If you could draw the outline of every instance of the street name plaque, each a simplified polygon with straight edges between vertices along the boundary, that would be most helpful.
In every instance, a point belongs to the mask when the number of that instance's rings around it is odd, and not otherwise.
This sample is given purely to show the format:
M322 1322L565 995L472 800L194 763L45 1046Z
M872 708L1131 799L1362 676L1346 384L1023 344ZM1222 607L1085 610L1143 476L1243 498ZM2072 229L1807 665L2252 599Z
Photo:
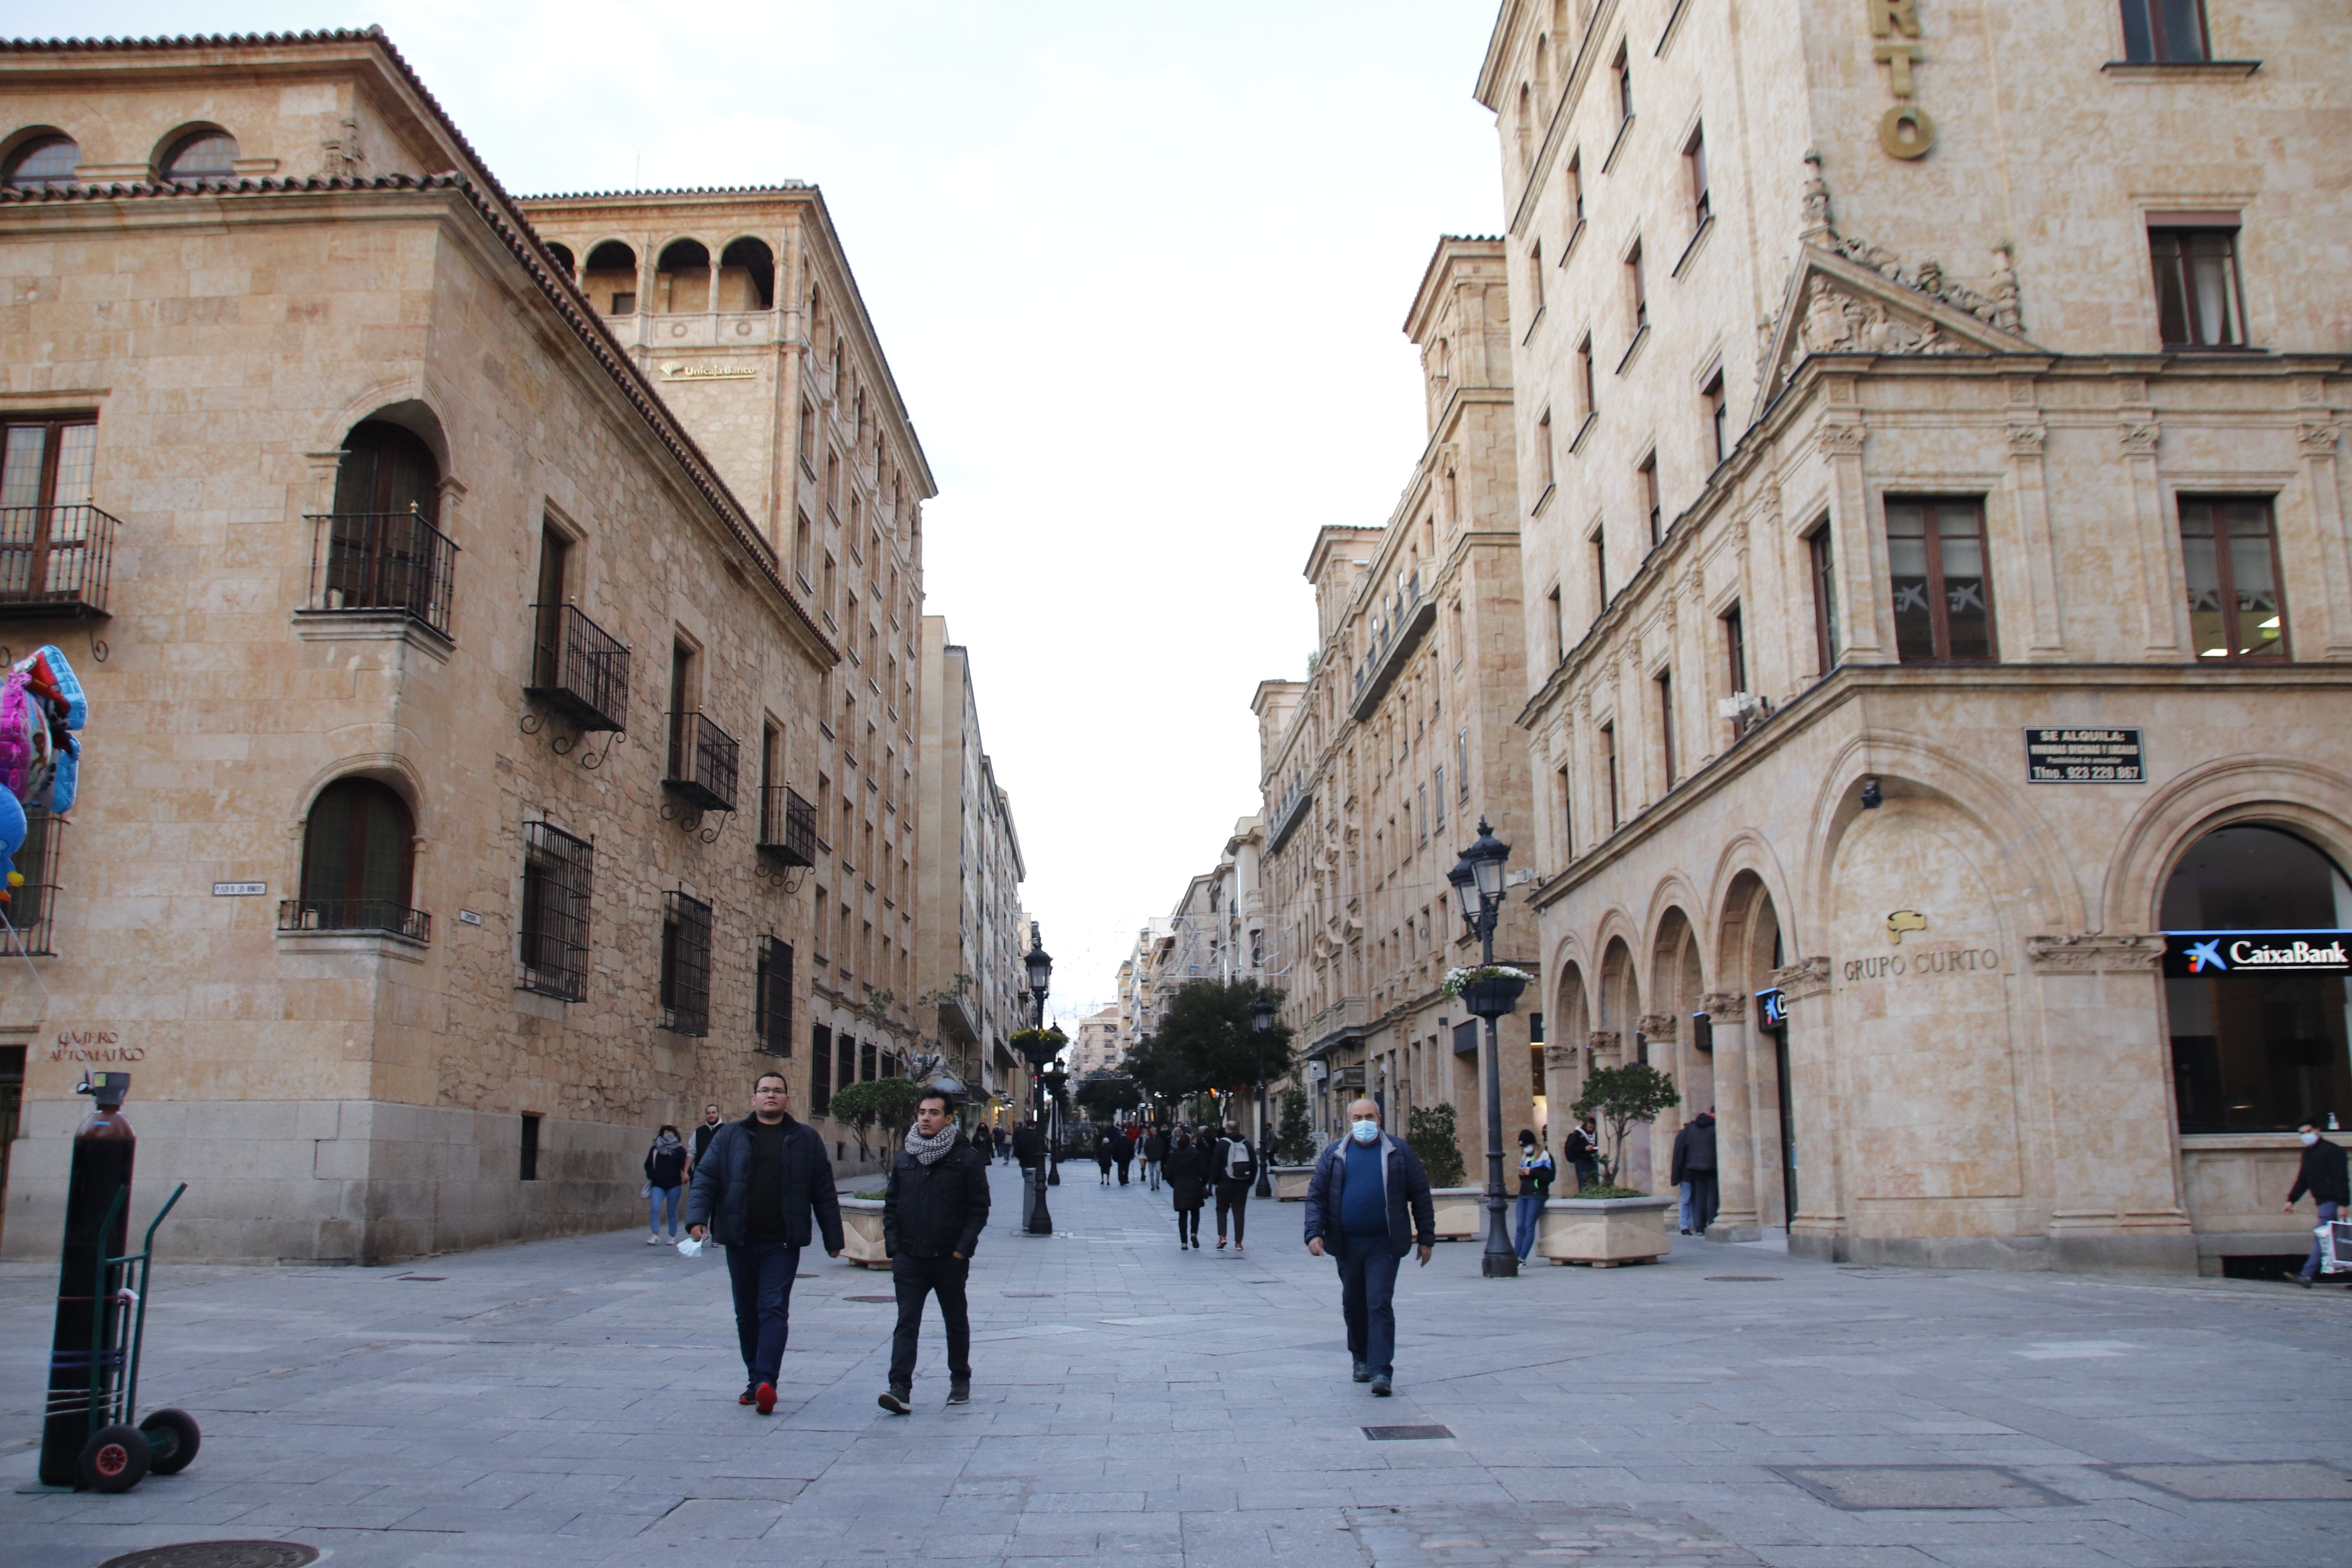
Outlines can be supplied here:
M2028 728L2024 731L2030 783L2145 783L2140 729Z

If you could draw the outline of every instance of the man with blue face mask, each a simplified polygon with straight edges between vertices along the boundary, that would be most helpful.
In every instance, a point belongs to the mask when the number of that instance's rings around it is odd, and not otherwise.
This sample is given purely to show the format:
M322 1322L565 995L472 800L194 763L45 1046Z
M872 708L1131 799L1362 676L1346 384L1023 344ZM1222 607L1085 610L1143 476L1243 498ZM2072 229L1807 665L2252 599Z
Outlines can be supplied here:
M1377 1103L1365 1098L1349 1105L1349 1134L1326 1147L1315 1164L1305 1205L1305 1236L1310 1254L1335 1258L1342 1287L1342 1307L1356 1383L1369 1383L1375 1396L1391 1394L1395 1328L1392 1297L1399 1267L1407 1251L1417 1251L1420 1266L1428 1265L1435 1238L1433 1205L1429 1180L1421 1161L1406 1143L1383 1132Z

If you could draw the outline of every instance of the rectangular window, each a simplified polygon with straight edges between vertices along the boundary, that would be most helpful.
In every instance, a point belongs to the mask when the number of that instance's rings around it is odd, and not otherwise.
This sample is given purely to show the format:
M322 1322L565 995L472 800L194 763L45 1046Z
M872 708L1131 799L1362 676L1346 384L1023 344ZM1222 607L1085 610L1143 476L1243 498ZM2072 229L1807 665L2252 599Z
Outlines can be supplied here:
M1663 522L1656 456L1654 450L1643 458L1637 470L1642 501L1646 512L1650 542L1654 548L1663 541Z
M2263 498L2181 498L2179 518L2193 646L2198 658L2225 660L2285 658L2288 655L2271 503Z
M1597 527L1589 539L1596 591L1597 614L1606 609L1611 597L1609 585L1605 535L1605 530Z
M1898 656L1902 662L1982 662L1996 658L1981 501L1975 498L1900 500L1886 501L1886 538Z
M859 1043L859 1081L873 1081L879 1076L877 1042L869 1039Z
M2121 0L2126 60L2142 63L2195 63L2209 58L2209 40L2202 0Z
M1444 827L1446 796L1445 784L1445 768L1441 764L1434 771L1435 826L1442 833Z
M45 807L34 806L26 809L26 838L14 858L15 868L26 880L14 889L5 917L15 928L12 935L0 939L0 953L13 949L32 956L54 955L59 867L63 837L72 819L55 816Z
M677 889L664 894L658 978L658 1000L662 1014L660 1027L685 1036L702 1037L709 1033L709 1000L712 907Z
M1637 240L1627 254L1624 264L1633 323L1633 335L1637 336L1648 326L1645 281L1641 243Z
M1429 826L1428 792L1426 784L1417 787L1417 815L1416 818L1419 842L1426 844Z
M1693 203L1694 231L1704 226L1712 216L1703 126L1695 130L1684 151L1685 166Z
M1584 191L1580 168L1580 149L1567 161L1564 175L1571 246L1576 233L1581 230L1586 221Z
M1540 493L1549 491L1555 483L1554 454L1550 411L1547 407L1539 416L1537 428L1537 444L1539 458Z
M1576 349L1578 385L1581 402L1580 412L1580 419L1590 419L1597 411L1597 385L1594 348L1591 334L1586 333Z
M1622 809L1616 739L1613 723L1601 725L1599 732L1602 753L1608 808L1608 823L1612 833L1622 823Z
M836 1070L835 1082L837 1089L845 1089L856 1081L856 1062L857 1044L850 1036L843 1035L836 1037L835 1046Z
M1530 245L1528 265L1528 276L1530 280L1529 298L1535 312L1540 313L1545 304L1542 251L1539 240Z
M830 1026L816 1023L812 1028L810 1113L814 1117L827 1114L833 1091L833 1037Z
M1572 781L1570 766L1563 764L1556 772L1555 805L1559 833L1559 859L1564 864L1575 857Z
M519 988L568 1001L583 1001L588 963L593 849L591 844L542 821L525 822L523 878L520 927L521 977Z
M793 970L793 948L771 934L761 937L755 958L755 983L754 1013L756 1048L762 1053L779 1057L790 1056Z
M1561 587L1555 584L1547 595L1549 616L1551 650L1555 665L1564 661L1566 650L1564 613Z
M1730 455L1730 440L1728 431L1728 405L1723 372L1718 368L1704 388L1703 398L1706 405L1711 461L1719 466Z
M96 425L89 417L6 422L0 458L0 605L53 606L59 614L105 610L114 519L93 507Z
M1631 120L1634 114L1633 88L1628 47L1622 42L1611 68L1614 79L1617 101L1621 117L1621 124Z
M2242 347L2246 343L2236 252L2237 231L2234 226L2151 226L2149 233L2162 342L2167 348Z
M1661 752L1665 786L1671 791L1678 782L1678 767L1675 742L1675 719L1673 681L1671 671L1663 671L1655 679L1659 712Z
M815 444L815 416L813 405L804 399L801 406L798 442L798 455L800 465L812 479L817 476L814 454Z
M1738 604L1734 604L1720 618L1725 639L1730 692L1737 694L1748 690L1742 611Z
M535 605L535 649L533 682L541 689L559 687L562 672L562 616L569 569L570 542L550 523L541 523L541 555Z
M1832 531L1826 519L1806 539L1811 581L1818 673L1825 675L1834 668L1842 653L1836 603L1836 584Z
M542 1117L537 1114L522 1113L520 1117L519 1180L528 1182L537 1180Z
M1471 785L1468 732L1465 727L1458 731L1456 765L1457 776L1457 799L1463 803L1469 799Z
M793 558L795 572L803 593L814 593L814 535L813 525L805 511L796 511Z

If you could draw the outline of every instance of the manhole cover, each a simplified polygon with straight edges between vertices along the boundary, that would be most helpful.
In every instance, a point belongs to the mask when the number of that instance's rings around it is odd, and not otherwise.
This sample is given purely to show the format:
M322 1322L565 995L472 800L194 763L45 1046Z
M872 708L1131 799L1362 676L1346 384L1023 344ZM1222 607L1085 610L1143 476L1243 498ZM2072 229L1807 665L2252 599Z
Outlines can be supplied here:
M1771 1282L1785 1278L1778 1276L1726 1275L1703 1277L1708 1281L1722 1282Z
M300 1568L316 1562L320 1554L317 1549L299 1542L262 1540L202 1542L144 1549L110 1558L99 1568Z
M844 1300L851 1301L876 1303L893 1303L896 1300L895 1295L868 1294L846 1295Z
M1832 1467L1767 1467L1828 1504L1845 1510L2011 1509L2071 1505L2074 1500L2002 1468L1987 1466L1889 1465Z
M1375 1441L1393 1441L1450 1439L1454 1436L1449 1427L1440 1425L1411 1425L1407 1426L1368 1426L1361 1428L1368 1439Z

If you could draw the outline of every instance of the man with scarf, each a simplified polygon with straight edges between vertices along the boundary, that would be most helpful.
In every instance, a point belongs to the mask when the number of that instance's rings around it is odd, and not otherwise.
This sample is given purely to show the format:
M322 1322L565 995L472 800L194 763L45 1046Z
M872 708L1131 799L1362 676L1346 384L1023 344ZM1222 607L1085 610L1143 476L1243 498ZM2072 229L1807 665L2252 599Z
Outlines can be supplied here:
M950 1094L932 1088L919 1100L917 1119L889 1172L885 1195L884 1229L898 1310L887 1386L877 1403L898 1415L909 1414L918 1342L926 1297L936 1292L946 1332L950 1385L947 1405L969 1404L971 1373L966 1286L971 1260L991 1207L986 1163L956 1125Z

